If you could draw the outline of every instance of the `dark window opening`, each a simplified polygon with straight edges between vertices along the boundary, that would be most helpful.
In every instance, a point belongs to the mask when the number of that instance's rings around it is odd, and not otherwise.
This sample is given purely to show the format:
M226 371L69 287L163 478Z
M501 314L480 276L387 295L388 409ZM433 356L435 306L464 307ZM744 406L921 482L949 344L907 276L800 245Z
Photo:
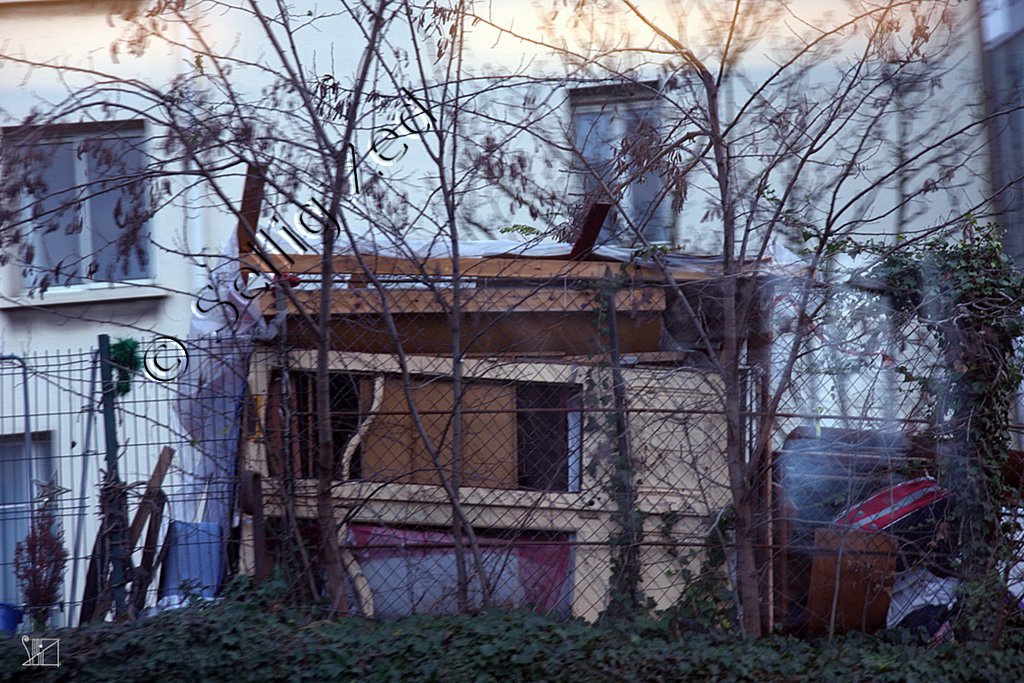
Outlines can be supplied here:
M356 479L361 477L361 445L357 446L349 461L348 472L341 471L344 467L344 452L353 436L357 433L360 421L360 397L358 376L344 373L329 373L330 415L335 473L335 478ZM297 476L311 478L316 476L316 463L318 448L318 434L316 416L316 375L312 372L292 372L298 432L298 448L300 460Z
M582 429L579 410L578 390L570 386L537 384L518 384L516 388L518 472L518 484L521 489L549 491L579 491L579 469Z

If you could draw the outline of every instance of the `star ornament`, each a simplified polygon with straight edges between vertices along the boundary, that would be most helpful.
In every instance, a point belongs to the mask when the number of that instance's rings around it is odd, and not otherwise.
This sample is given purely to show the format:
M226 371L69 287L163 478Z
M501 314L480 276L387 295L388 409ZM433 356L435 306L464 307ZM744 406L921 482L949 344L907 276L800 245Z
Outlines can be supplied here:
M33 479L33 482L38 490L35 499L40 509L48 508L54 502L56 498L72 490L58 485L52 477L50 480L45 482Z

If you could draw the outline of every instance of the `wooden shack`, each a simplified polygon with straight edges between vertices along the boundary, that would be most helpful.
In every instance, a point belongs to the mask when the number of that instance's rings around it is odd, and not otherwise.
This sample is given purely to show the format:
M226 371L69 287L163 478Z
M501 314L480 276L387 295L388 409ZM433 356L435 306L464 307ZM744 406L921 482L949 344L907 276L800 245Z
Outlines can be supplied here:
M461 505L476 531L495 601L594 619L607 605L614 540L619 532L614 477L620 475L613 424L618 414L626 418L636 510L643 515L642 590L662 607L672 605L684 588L679 569L697 560L688 552L705 537L708 521L728 502L721 382L715 374L692 366L692 350L678 348L666 328L666 274L661 270L609 261L499 257L461 258L457 304L451 259L336 256L332 265L338 284L330 300L331 425L335 452L335 509L345 561L361 612L378 616L451 611L451 500L439 477L455 477ZM261 515L269 524L284 514L285 489L297 518L316 519L315 439L315 386L319 257L278 257L277 265L295 275L289 299L264 293L260 301L266 319L286 319L281 339L254 352L249 370L250 413L240 469L260 474ZM460 467L452 468L453 328L462 340ZM241 569L254 572L264 545L249 501L243 505ZM707 282L707 271L671 271L675 282ZM624 388L621 405L614 398L616 381Z

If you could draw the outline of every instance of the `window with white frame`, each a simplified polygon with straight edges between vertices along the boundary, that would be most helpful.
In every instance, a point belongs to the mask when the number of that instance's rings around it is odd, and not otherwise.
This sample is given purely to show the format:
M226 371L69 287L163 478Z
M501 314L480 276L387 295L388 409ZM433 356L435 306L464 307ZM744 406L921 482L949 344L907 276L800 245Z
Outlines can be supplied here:
M573 145L575 149L575 172L580 177L584 202L600 199L610 200L614 208L605 223L597 243L637 244L637 230L651 243L664 243L673 241L673 223L672 202L654 156L659 141L661 121L658 103L650 83L618 85L576 89L570 92Z
M143 128L139 122L50 126L5 131L3 151L4 200L14 205L7 218L13 230L23 265L22 289L45 289L56 286L77 286L145 279L150 277L148 210L144 172Z
M15 604L21 604L20 591L15 577L14 564L16 544L24 539L28 533L32 514L35 493L34 480L49 481L52 475L52 466L49 437L42 434L34 434L30 443L31 452L26 455L23 434L0 436L0 601Z

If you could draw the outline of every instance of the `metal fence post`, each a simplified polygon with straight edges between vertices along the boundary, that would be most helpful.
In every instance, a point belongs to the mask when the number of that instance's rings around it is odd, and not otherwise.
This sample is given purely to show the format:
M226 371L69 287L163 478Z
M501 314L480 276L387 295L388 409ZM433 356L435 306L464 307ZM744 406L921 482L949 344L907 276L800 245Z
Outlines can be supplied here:
M115 393L110 352L110 339L108 335L102 334L98 336L101 368L102 398L106 451L106 469L103 488L110 497L104 509L112 567L111 584L115 606L115 618L123 618L127 613L125 593L126 573L126 549L125 537L127 530L127 508L126 493L120 483L117 464L118 450L114 401ZM100 572L105 571L105 567L101 567Z

